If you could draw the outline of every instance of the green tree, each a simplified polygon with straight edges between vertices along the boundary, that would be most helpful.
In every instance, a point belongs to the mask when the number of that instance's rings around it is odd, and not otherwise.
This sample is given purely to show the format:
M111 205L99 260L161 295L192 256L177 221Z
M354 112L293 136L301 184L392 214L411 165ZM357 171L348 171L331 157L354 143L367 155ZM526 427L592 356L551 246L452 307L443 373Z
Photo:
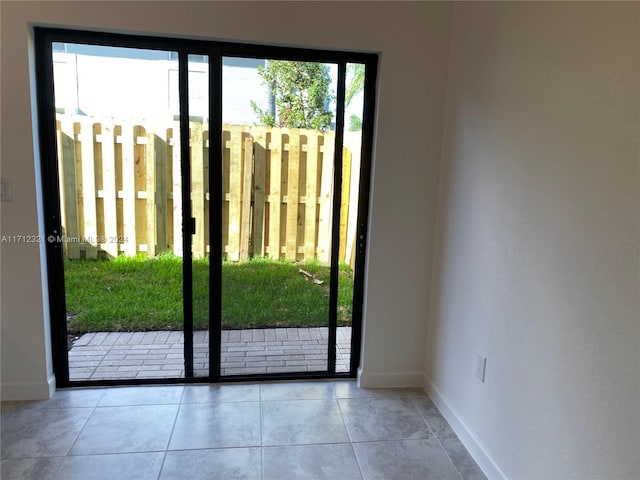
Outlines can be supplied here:
M352 114L349 118L348 131L353 132L362 130L362 120L358 115Z
M269 61L265 67L258 67L258 72L264 82L270 89L274 97L276 109L275 114L258 107L255 101L250 102L262 125L295 128L308 128L323 130L331 127L332 113L329 107L330 103L334 96L330 90L330 79L328 66L322 64L310 62L282 61Z
M365 69L365 64L347 64L347 75L348 81L345 93L345 104L348 106L356 95L364 89Z
M365 71L365 64L347 64L347 83L345 91L345 107L348 107L354 98L364 89ZM362 130L362 120L361 115L352 114L349 118L348 127L347 127L349 131L358 131Z

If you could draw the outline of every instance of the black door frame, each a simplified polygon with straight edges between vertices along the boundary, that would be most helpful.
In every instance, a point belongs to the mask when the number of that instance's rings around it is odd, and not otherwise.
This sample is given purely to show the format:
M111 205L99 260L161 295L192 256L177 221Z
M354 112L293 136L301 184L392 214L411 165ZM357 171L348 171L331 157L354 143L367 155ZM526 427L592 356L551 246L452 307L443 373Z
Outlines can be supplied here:
M337 245L342 173L342 154L346 68L347 63L365 64L365 75L358 214L352 314L351 358L349 372L335 372L338 275L338 249L331 248L331 263L328 354L328 371L220 376L222 285L222 135L211 135L209 152L210 228L210 272L209 377L193 377L193 339L191 231L190 189L183 188L183 294L185 377L177 378L75 381L69 380L63 254L60 242L47 242L46 253L54 373L59 387L218 382L323 378L352 378L356 376L360 358L367 230L368 224L377 65L378 54L322 50L116 34L35 27L35 42L39 137L44 203L44 221L46 236L59 236L61 231L59 187L56 146L52 46L53 42L62 42L178 52L179 72L181 162L183 185L190 185L190 172L188 92L188 55L206 55L209 59L209 118L211 131L222 132L222 57L241 57L331 63L338 64L338 81L334 169L332 244Z

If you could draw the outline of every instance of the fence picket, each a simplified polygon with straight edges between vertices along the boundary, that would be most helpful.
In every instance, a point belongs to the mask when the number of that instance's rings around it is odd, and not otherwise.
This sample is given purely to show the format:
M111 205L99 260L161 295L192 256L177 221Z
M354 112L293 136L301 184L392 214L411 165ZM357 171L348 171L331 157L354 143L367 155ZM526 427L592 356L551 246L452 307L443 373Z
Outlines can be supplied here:
M204 242L205 255L210 254L210 236L209 227L210 205L210 188L209 175L210 171L209 158L209 152L210 144L209 140L210 132L208 122L203 125L203 173L204 197L204 220L203 224Z
M123 218L122 222L123 226L122 252L127 256L135 256L137 251L136 220L136 213L135 164L134 125L130 123L124 123L121 127L122 170L122 212Z
M229 172L229 195L228 246L227 255L229 260L234 261L239 261L240 251L241 200L242 178L242 126L232 125L231 130Z
M138 125L134 127L134 165L135 199L136 231L137 251L142 252L147 252L147 231L146 226L147 204L146 158L147 134L145 127Z
M346 259L347 233L347 229L349 217L350 184L351 180L351 153L345 148L343 148L343 160L342 177L341 200L339 230L339 259Z
M167 201L168 197L167 180L167 151L165 137L166 139L166 129L162 129L163 137L156 136L156 193L155 197L156 209L157 247L160 253L167 251L168 247L167 238Z
M146 198L147 252L150 257L167 250L166 220L167 187L166 168L166 144L154 131L147 131L146 158Z
M271 259L279 259L281 255L281 223L282 201L282 152L283 148L282 141L282 132L274 129L271 133L271 141L269 145L270 161L270 176L268 200L269 204L269 243L268 254Z
M74 253L80 257L85 253L86 249L84 246L84 226L82 220L84 217L83 194L84 190L83 185L82 160L81 153L81 147L78 141L79 137L78 134L81 126L71 116L70 133L71 147L74 153L74 165L76 189L74 196L76 200L76 219L77 231L75 251Z
M244 133L243 147L242 183L241 206L240 250L239 255L239 261L247 261L249 257L249 249L251 230L250 232L251 220L251 202L253 170L253 140L250 135Z
M116 197L117 199L116 184L115 153L114 122L110 119L104 119L100 126L100 136L101 150L103 191L104 233L100 248L111 256L116 257L118 254L118 246L117 239L118 235Z
M205 254L205 188L202 127L202 123L196 122L190 122L191 180L191 205L192 209L191 216L195 218L196 226L195 233L192 237L192 250L194 258L203 258Z
M154 133L147 130L145 149L145 187L146 192L145 196L146 200L145 216L146 226L146 252L151 257L156 256L156 246L157 232L155 218L156 218L155 197L156 186L155 137Z
M266 161L268 145L267 142L267 136L265 127L253 127L251 133L254 139L254 150L253 213L252 238L252 255L260 257L265 256L264 243L265 213L266 170Z
M96 190L94 147L93 123L90 118L77 117L78 134L77 132L80 148L80 154L82 169L82 180L83 228L83 243L86 258L97 258L97 235Z
M73 123L68 119L65 119L59 123L58 136L58 144L60 148L58 152L58 159L60 171L63 173L60 177L61 189L65 193L61 202L62 212L62 216L65 220L65 227L62 234L69 240L64 242L63 249L67 257L76 259L80 258L79 241L79 230L77 200L76 166Z
M333 132L325 132L321 149L322 154L321 189L319 204L318 237L317 254L318 260L323 263L329 263L330 258L332 212L333 180L334 145L335 139Z
M316 253L317 233L318 189L318 172L319 164L318 133L313 131L307 131L307 138L306 166L305 207L304 257L308 259L314 258Z
M179 128L179 124L175 121L172 131L171 141L172 149L172 157L171 155L172 169L171 184L173 193L172 200L173 232L173 239L172 246L174 254L181 257L183 255L182 232L182 186L181 165L180 139Z
M295 261L297 256L299 200L300 148L300 132L296 129L292 129L289 134L289 148L288 157L287 180L286 209L287 209L286 224L285 259Z

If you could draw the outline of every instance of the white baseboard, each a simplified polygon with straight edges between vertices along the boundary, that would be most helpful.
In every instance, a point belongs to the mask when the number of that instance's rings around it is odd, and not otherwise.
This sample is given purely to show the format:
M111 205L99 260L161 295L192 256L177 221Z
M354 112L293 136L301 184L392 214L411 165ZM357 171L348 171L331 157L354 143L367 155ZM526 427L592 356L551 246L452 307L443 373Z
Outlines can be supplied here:
M494 460L475 433L469 428L446 400L437 388L425 374L423 381L423 385L425 390L440 412L450 425L453 430L489 480L506 480L507 477Z
M405 387L411 387L422 386L422 372L392 373L368 373L359 368L357 374L358 386L365 388L382 388Z
M38 400L45 400L53 396L56 390L56 385L55 376L51 375L46 382L0 383L0 396L2 401Z

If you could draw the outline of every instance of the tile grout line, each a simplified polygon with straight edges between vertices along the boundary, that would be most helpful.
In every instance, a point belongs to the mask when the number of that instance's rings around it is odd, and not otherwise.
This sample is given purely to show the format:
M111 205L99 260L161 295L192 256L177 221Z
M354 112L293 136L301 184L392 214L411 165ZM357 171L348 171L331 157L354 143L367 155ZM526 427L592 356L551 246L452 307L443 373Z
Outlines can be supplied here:
M424 415L418 409L416 405L413 397L411 397L410 400L412 404L417 411L420 416L427 426L427 427L440 447L447 457L460 477L460 480L464 480L464 477L457 466L444 447L439 436L434 432L429 423L426 419ZM428 397L430 402L431 400L427 393L427 399Z
M265 463L264 458L264 454L265 448L264 450L263 431L263 407L262 392L262 388L263 384L258 384L258 391L260 411L260 426L259 424L260 432L260 456L261 460L260 475L261 480L264 480L264 469Z
M163 453L163 456L159 471L158 470L158 475L157 479L159 480L162 474L167 455L169 451L169 446L175 430L175 426L177 422L178 417L182 408L182 401L184 397L185 392L185 388L183 385L182 391L172 426L171 431L168 437L166 447Z
M78 433L71 445L67 450L64 456L65 458L69 457L71 452L73 448L76 444L87 425L98 407L100 402L105 394L105 391L104 390L96 401L96 404L92 407L90 407L91 411ZM59 471L59 469L56 473L56 476ZM64 463L64 459L61 464Z
M361 464L360 459L358 455L354 446L353 437L348 425L344 418L344 417L338 396L336 390L336 382L333 382L333 392L343 424L348 435L349 439L349 445L350 445L360 473L361 478L364 480L365 478L364 471Z

